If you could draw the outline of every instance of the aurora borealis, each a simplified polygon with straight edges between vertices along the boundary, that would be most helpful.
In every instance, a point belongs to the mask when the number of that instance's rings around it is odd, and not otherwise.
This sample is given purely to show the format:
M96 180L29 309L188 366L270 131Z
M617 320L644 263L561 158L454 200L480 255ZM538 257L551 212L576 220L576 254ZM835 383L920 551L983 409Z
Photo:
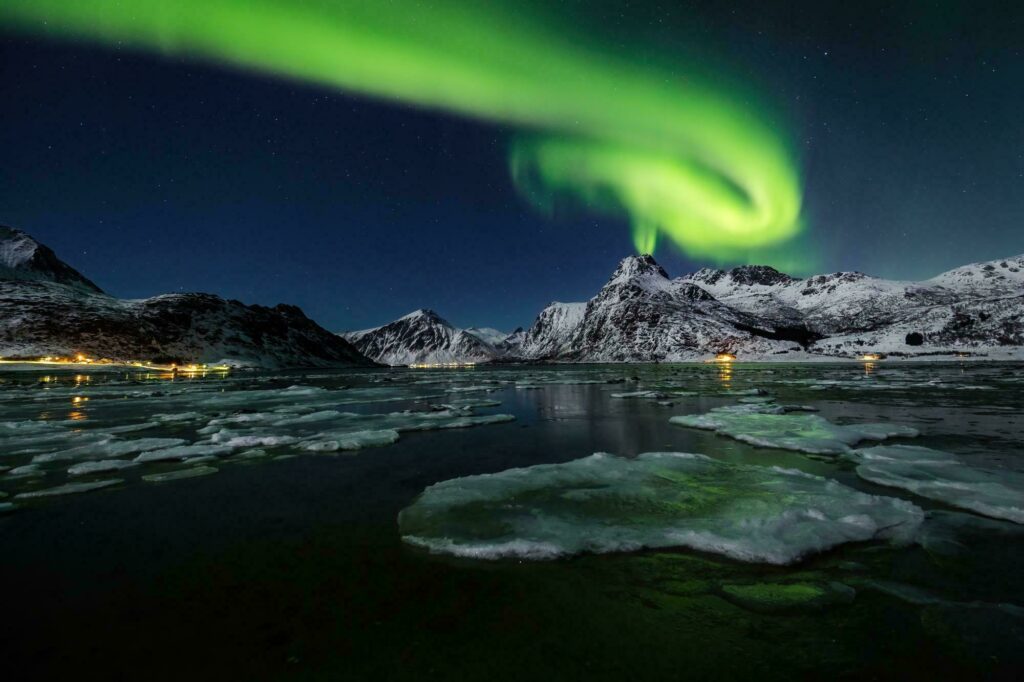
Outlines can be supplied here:
M880 2L648 0L450 0L340 3L321 0L132 0L81 2L10 0L0 3L0 223L27 230L111 292L129 298L200 289L259 304L295 303L330 329L364 328L427 305L461 326L525 327L550 300L579 301L591 297L625 254L651 250L670 273L764 263L798 277L851 269L890 279L925 279L955 266L1024 253L1024 88L1020 33L1024 8L954 2L929 6Z
M784 129L752 93L712 86L714 74L637 65L615 50L584 47L525 11L498 10L492 3L399 1L387 3L317 0L298 3L281 0L137 0L128 4L114 0L7 0L0 8L3 23L32 33L93 40L174 55L188 55L395 101L514 126L519 130L508 159L517 187L541 208L562 201L630 219L635 249L650 253L662 234L690 257L718 262L763 256L762 249L790 241L801 229L801 185L797 163Z

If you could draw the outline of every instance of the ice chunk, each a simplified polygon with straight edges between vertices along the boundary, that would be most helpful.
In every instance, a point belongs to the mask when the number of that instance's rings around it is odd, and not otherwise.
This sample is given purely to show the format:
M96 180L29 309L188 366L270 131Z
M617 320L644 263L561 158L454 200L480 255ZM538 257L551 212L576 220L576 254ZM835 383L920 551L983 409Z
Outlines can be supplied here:
M449 401L440 405L440 407L452 410L459 410L486 407L494 407L502 405L500 401L482 398L464 398Z
M0 437L6 438L13 436L19 436L32 434L49 433L63 430L63 427L51 422L31 420L24 421L6 421L0 422Z
M827 479L792 470L722 462L700 455L681 453L645 453L632 460L601 453L567 463L542 465L445 481L429 487L398 518L404 541L438 552L488 559L507 557L546 559L586 552L634 551L642 548L681 547L716 553L742 561L787 564L843 543L883 538L908 541L922 520L924 512L907 501L862 493Z
M131 440L120 440L112 437L97 442L52 453L41 454L33 457L33 463L46 463L66 460L100 458L114 458L126 455L180 445L185 443L185 439L175 438L146 438Z
M296 442L297 438L292 436L271 434L241 434L230 430L224 429L212 434L210 441L230 448L243 447L271 447L290 444Z
M0 502L0 514L12 511L17 508L13 503Z
M145 452L135 458L135 462L139 463L165 461L182 460L200 457L211 457L229 454L235 450L235 445L217 444L206 442L200 442L187 445L182 445Z
M136 466L136 462L129 460L112 459L106 460L84 462L71 466L67 471L69 475L75 476L109 472L131 467Z
M143 475L142 479L147 482L160 483L202 476L217 473L218 469L213 467L205 466L197 466L191 468L181 469L173 471L161 473Z
M394 430L369 430L363 431L319 434L314 438L300 443L297 447L303 450L314 452L329 452L341 450L354 450L363 448L387 445L396 442L399 438L398 432Z
M667 394L649 390L641 390L641 391L618 393L610 393L611 398L624 399L642 399L663 400L669 396Z
M246 450L237 454L232 457L232 461L261 459L267 456L267 452L262 449L252 449L250 450ZM213 458L203 458L206 459L215 459Z
M856 470L858 476L876 484L903 489L918 495L987 516L1024 524L1024 475L1010 471L990 471L969 466L954 454L921 447L901 446L880 446L852 451L848 456L859 463Z
M45 475L45 471L43 471L39 464L27 464L10 469L7 473L8 476L13 477L41 476Z
M705 414L671 417L670 422L675 425L710 430L759 447L786 449L815 454L842 454L863 440L882 440L892 437L912 437L919 434L915 429L897 424L871 424L837 425L820 416L811 414L788 414L783 406L744 404L725 408L716 408Z
M111 479L107 480L64 484L63 485L52 488L20 493L15 496L15 499L29 499L81 493L117 485L123 483L123 479Z

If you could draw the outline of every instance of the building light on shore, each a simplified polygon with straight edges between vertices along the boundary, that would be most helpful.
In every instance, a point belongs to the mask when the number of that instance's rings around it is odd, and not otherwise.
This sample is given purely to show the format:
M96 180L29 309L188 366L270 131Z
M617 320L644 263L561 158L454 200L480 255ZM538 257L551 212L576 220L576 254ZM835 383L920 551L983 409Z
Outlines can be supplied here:
M0 364L27 365L69 365L78 367L82 365L112 367L128 367L156 371L195 374L213 372L227 372L232 368L228 365L210 365L195 363L179 366L175 363L167 364L162 364L139 360L115 360L105 357L97 359L79 353L68 357L58 356L46 356L31 358L0 358ZM81 380L76 376L76 381Z
M450 362L446 363L411 363L406 366L410 368L423 369L446 368L460 368L473 367L477 364L474 362Z

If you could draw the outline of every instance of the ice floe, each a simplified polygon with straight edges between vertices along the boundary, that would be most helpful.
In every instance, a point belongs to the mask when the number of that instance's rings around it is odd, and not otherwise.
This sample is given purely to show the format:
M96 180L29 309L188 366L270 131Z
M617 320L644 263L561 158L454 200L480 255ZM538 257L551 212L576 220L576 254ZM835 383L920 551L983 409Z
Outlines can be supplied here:
M400 532L406 542L438 552L484 559L510 558L547 559L587 552L599 553L670 547L684 547L719 554L742 561L785 564L844 543L884 538L903 542L910 541L924 513L908 501L862 493L835 482L798 471L723 462L700 455L681 453L645 453L632 460L602 453L562 464L548 464L450 480L430 486L399 515Z
M676 416L669 419L673 425L709 430L758 447L785 449L814 454L842 454L858 443L867 440L879 441L894 437L913 437L918 435L917 430L900 424L878 423L837 425L818 415L787 413L787 406L748 403L739 405L716 408L704 414Z
M64 450L33 456L32 463L47 463L70 460L104 458L114 458L146 451L160 449L184 444L186 440L178 438L147 438L123 440L112 437L97 442Z
M123 479L108 479L110 480L93 481L77 483L70 483L55 487L19 493L15 497L15 499L30 499L81 493L96 490L113 486L123 483Z
M202 442L185 445L178 445L144 452L137 456L134 461L138 463L185 460L193 458L228 455L236 449L234 445L219 444L207 442Z
M67 472L69 475L76 476L110 472L132 467L137 466L136 462L129 460L113 459L79 463L68 468Z
M40 476L45 475L45 472L39 464L28 464L12 468L8 470L6 475L10 477L17 477Z
M861 478L877 484L906 490L918 495L987 516L1024 524L1024 474L1010 471L995 472L969 466L959 457L953 454L921 447L900 445L887 445L855 450L847 455L859 464L855 470Z
M333 433L329 432L321 433L314 437L304 441L298 445L299 449L311 452L330 452L342 450L354 450L391 444L399 440L399 433L391 428L383 430L366 430L362 431Z
M668 394L650 390L643 390L639 391L618 393L611 393L610 397L618 399L640 399L663 400L669 397Z
M141 480L154 483L160 483L208 475L219 472L217 468L206 466L198 466L194 467L166 472L143 475Z

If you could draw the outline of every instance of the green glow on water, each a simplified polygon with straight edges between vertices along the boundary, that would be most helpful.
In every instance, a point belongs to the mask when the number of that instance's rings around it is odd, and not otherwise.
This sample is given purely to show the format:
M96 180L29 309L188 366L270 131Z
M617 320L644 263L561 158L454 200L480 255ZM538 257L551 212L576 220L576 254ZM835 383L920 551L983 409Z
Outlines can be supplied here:
M753 94L719 84L721 74L674 71L632 63L621 48L583 45L518 3L506 10L489 3L393 1L389 2L248 0L5 0L0 6L0 25L38 34L87 39L172 55L189 55L382 98L515 126L524 131L510 148L509 163L517 188L540 209L570 202L603 214L624 216L630 221L635 249L651 253L663 235L688 255L720 262L753 259L801 233L801 183L793 149L778 123L755 104Z

